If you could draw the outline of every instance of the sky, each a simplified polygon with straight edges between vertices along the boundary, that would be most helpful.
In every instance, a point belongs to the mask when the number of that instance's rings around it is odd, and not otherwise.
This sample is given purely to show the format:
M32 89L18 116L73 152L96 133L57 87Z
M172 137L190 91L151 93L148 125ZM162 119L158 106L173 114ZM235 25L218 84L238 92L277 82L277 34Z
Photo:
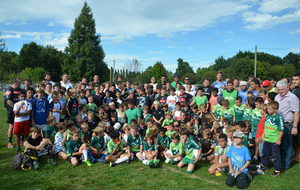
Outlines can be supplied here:
M101 44L106 55L105 60L110 68L115 60L117 69L122 69L131 59L138 59L142 65L141 70L153 65L158 61L162 62L167 70L175 72L177 65L177 59L181 58L189 63L195 71L200 67L209 67L220 55L226 58L234 56L239 51L254 51L256 45L259 52L264 52L283 57L290 52L300 53L300 0L184 0L152 0L148 1L134 0L87 0L87 4L91 7L96 24L96 30L101 36ZM23 45L32 41L44 46L49 45L63 51L68 44L68 38L74 26L74 21L79 15L84 3L82 0L67 1L63 0L10 0L2 0L0 8L0 32L6 43L7 50L19 53Z

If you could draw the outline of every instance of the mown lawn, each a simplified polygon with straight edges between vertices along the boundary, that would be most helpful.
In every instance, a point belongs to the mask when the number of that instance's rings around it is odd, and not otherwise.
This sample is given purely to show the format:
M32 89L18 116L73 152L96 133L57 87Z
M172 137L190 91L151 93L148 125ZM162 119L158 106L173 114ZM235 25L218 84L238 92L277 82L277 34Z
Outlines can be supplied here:
M0 184L0 190L9 189L17 190L26 189L219 189L236 189L238 187L230 188L225 185L226 176L218 177L209 175L207 171L209 164L200 162L200 168L190 175L186 173L186 168L179 169L176 165L168 165L164 163L160 163L160 167L156 169L151 169L140 162L136 160L128 164L123 164L110 169L109 164L96 164L89 168L84 164L74 167L66 161L57 160L58 166L52 166L46 163L46 157L40 160L41 166L40 170L20 171L14 170L11 165L12 158L16 153L16 149L10 149L6 148L7 142L7 136L6 111L3 105L3 93L0 94ZM290 170L284 172L279 176L275 178L270 176L274 169L273 168L264 176L254 176L249 189L273 189L299 189L300 172L299 168L300 164L293 162Z

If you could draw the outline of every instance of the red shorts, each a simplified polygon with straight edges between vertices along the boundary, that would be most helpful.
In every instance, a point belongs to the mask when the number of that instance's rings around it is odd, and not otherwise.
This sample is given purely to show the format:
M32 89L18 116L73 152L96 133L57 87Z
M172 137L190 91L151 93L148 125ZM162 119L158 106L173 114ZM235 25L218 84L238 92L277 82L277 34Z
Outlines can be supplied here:
M93 157L97 157L98 155L98 151L93 151L95 150L91 151L91 152L93 156Z
M17 135L28 134L30 133L30 120L26 120L28 121L15 122L14 125L14 127L13 134Z

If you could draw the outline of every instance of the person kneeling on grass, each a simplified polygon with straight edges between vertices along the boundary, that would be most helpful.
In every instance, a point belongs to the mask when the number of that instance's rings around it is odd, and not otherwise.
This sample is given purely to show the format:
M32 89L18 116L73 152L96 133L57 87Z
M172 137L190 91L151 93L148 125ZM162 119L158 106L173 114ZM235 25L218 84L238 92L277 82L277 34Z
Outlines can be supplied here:
M229 167L229 174L227 177L226 181L226 185L230 186L230 187L235 185L236 183L238 188L243 189L247 188L249 186L252 179L248 172L248 168L247 168L250 164L250 160L251 160L248 148L245 147L242 143L244 139L244 133L240 131L235 131L233 135L235 145L231 146L228 151L226 155L228 157Z
M148 165L149 165L150 168L157 168L158 166L158 159L157 161L158 151L157 146L154 142L154 140L155 136L152 134L150 133L146 135L146 141L143 146L143 155L144 161L143 159L143 164Z
M106 162L110 162L110 167L114 167L114 166L123 162L129 163L129 161L128 154L124 154L125 150L124 149L123 141L119 139L119 132L114 130L112 130L110 134L110 136L111 140L107 143L108 154L110 154L105 157Z
M24 145L27 153L29 152L33 152L33 154L38 155L44 151L45 150L47 150L48 159L48 163L49 163L52 165L56 165L56 163L52 158L50 151L52 148L49 144L49 143L48 139L44 139L40 136L41 132L40 128L36 126L33 126L30 131L31 135L25 140ZM35 169L39 170L39 164L37 161L33 161L34 170Z
M187 169L187 173L191 174L194 170L195 165L200 158L201 160L201 155L202 149L199 144L195 141L193 136L192 136L187 128L183 128L181 131L181 135L183 140L184 140L185 152L186 156L178 163L178 167L180 168L184 166L184 165L188 165Z
M171 164L178 162L182 160L184 153L184 149L183 145L180 141L180 137L178 133L174 133L171 137L172 141L170 144L169 150L166 151L165 156L166 160L164 161L167 163L173 163Z
M226 156L227 153L230 147L231 146L227 145L227 137L225 134L221 134L218 139L219 139L219 147L218 145L215 149L214 157L215 155L214 161L215 165L214 163L208 170L210 174L218 176L222 176L225 171L227 170L228 172L228 165L229 167L228 159Z
M139 160L143 160L142 152L143 148L143 142L141 136L136 134L138 130L137 126L133 125L130 128L130 133L131 133L128 137L126 147L127 145L128 154L128 158L129 156L132 161L134 158L135 155Z
M77 166L78 164L78 162L82 161L82 154L83 156L83 162L87 164L87 166L92 166L92 165L88 159L88 148L86 144L83 144L79 137L80 136L80 132L77 128L73 128L75 129L71 132L71 137L70 141L66 143L67 145L67 150L68 160L73 166Z

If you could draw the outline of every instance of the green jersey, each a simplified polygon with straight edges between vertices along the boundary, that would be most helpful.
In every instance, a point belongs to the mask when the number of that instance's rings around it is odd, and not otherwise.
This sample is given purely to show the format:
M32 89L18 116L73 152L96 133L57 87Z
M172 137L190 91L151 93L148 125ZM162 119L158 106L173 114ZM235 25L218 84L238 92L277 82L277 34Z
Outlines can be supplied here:
M227 144L225 148L220 147L222 146L217 146L215 147L215 151L214 155L218 155L221 156L225 154L226 155L228 151L228 149L231 147L228 145Z
M86 105L86 112L90 111L94 111L92 112L97 113L98 111L97 105L94 103L93 104L89 103Z
M173 156L180 154L181 154L182 157L184 153L184 148L182 142L179 141L177 144L174 144L172 141L170 144L170 150L173 154Z
M141 115L141 113L140 109L136 108L132 108L134 109L127 109L125 113L126 119L128 124L131 126L131 122L129 122L133 119L136 119L134 120L138 121L138 117L142 116Z
M222 108L223 107L219 104L218 104L214 106L213 109L212 113L216 114L215 115L215 118L218 119L219 119L221 115L220 115Z
M67 142L70 141L72 134L71 136L71 132L68 128L66 131L67 135L66 136L66 140Z
M157 145L154 143L151 144L153 145L148 145L148 144L146 141L143 145L143 150L146 151L156 151L157 149Z
M252 128L252 137L255 138L256 136L257 129L258 123L259 123L261 118L262 118L262 114L260 113L260 109L256 108L253 110L253 115L251 124Z
M111 139L107 144L108 153L111 155L111 154L114 150L116 148L117 142L114 143ZM117 150L114 155L116 155L124 149L123 142L124 141L120 140L120 144L117 149Z
M243 121L243 119L245 108L244 104L243 104L239 106L235 105L233 105L233 110L234 108L236 118L236 122L239 121Z
M172 135L176 133L176 131L171 131L173 132L167 131L166 134L170 139Z
M98 151L102 149L103 150L105 149L105 145L104 138L102 135L99 140L98 136L94 136L92 139L90 144L88 145L91 146L98 150Z
M194 130L194 134L197 135L197 127L193 124L192 126Z
M277 113L274 115L270 115L268 114L265 119L264 126L264 133L265 131L264 140L267 142L271 143L275 143L276 142L280 132L283 131L284 131L284 118Z
M198 149L199 150L201 148L199 144L192 138L189 137L187 143L185 140L184 143L186 158L191 159L193 159L193 153L194 149Z
M229 93L227 90L228 89L226 89L222 91L222 94L223 98L228 100L230 104L230 107L232 107L235 103L236 98L238 94L239 93L235 90L233 90L233 91Z
M244 146L248 148L249 144L248 137L247 135L244 135L244 141L242 143Z
M208 100L206 96L204 95L200 98L199 96L195 96L194 101L193 99L193 103L195 103L198 107L198 109L200 105L203 104L208 104Z
M67 147L67 155L70 156L75 152L78 152L80 148L82 145L82 141L79 139L76 143L72 138L70 141L66 143Z
M233 123L233 119L235 115L235 112L233 108L232 107L228 109L226 108L221 109L221 111L220 115L223 116L223 119L228 118L230 121L230 123Z
M251 122L250 123L252 122L253 112L253 110L249 108L245 108L243 119L243 120L247 120Z
M85 132L87 133L81 132L80 133L80 139L83 141L81 142L85 142L89 143L91 139L91 136L89 131Z
M136 152L140 151L140 147L143 143L142 138L138 135L137 134L135 138L132 138L134 137L130 134L127 140L126 146L128 146L126 147L130 146L130 151L132 152Z
M55 136L57 132L57 130L56 126L53 126L53 127L50 125L46 128L45 133L45 137L50 139L53 144L55 140Z
M169 119L171 120L165 119L164 120L162 124L162 127L170 125L168 124L173 122L173 118Z
M157 145L161 146L163 149L168 148L169 148L170 143L170 139L166 134L164 138L162 138L159 134L157 137Z

